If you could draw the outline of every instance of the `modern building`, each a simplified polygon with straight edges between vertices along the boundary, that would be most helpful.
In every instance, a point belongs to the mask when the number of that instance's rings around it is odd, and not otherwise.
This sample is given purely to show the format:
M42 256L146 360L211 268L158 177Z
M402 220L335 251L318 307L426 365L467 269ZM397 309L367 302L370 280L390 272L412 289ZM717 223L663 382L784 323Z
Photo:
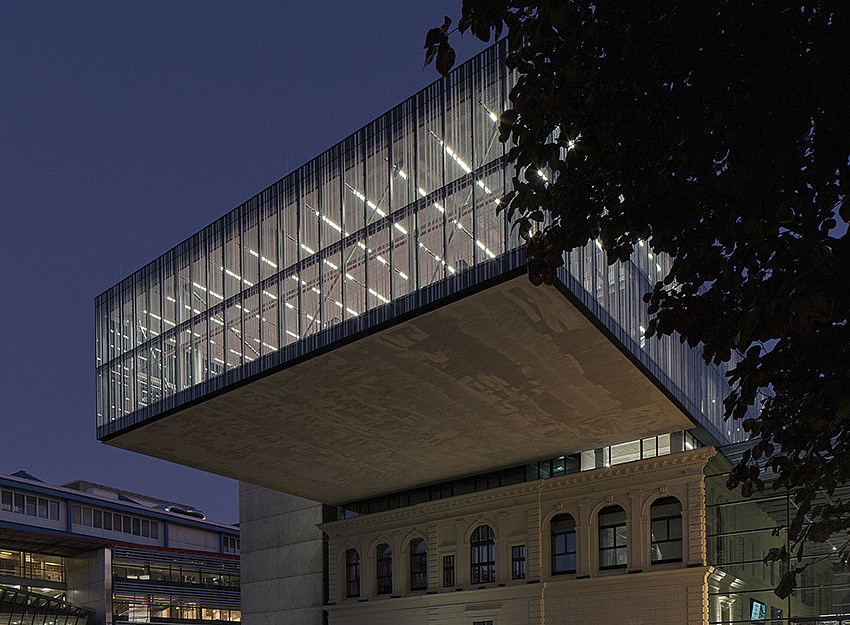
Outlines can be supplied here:
M848 609L839 572L819 603L767 600L768 581L755 581L763 544L750 542L732 495L711 493L713 471L725 461L713 449L742 440L740 429L721 418L726 377L675 338L645 339L647 316L640 296L665 274L670 262L642 242L630 260L609 266L600 245L592 243L567 255L556 286L533 288L525 277L522 243L497 206L515 174L498 139L498 118L515 78L504 62L505 46L497 43L96 297L97 437L110 444L239 479L243 558L243 615L246 623L461 623L468 625L531 623L711 623L747 621L751 612L780 620ZM717 547L744 531L744 551ZM762 524L778 523L775 506L763 514Z
M238 527L208 521L202 512L192 507L81 480L53 487L22 471L12 475L0 475L0 625L57 625L74 624L109 625L115 623L219 623L240 621L240 572Z

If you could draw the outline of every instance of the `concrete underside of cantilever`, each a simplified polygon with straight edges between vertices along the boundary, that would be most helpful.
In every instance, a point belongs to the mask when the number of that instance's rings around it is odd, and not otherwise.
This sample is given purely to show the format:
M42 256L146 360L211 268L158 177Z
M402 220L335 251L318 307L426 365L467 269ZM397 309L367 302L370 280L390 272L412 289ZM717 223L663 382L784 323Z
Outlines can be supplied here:
M586 315L554 287L532 287L523 276L492 287L324 353L111 438L108 444L319 501L334 504L661 433L692 428L696 425Z

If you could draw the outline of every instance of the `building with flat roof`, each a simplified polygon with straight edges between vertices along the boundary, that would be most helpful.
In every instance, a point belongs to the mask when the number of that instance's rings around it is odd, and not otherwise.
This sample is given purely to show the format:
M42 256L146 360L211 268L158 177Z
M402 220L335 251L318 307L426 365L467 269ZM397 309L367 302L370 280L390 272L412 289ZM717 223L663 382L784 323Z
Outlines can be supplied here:
M522 242L497 207L516 173L498 139L498 119L515 79L499 42L96 297L97 436L106 443L239 479L243 554L243 613L246 623L379 623L383 622L491 624L578 622L728 622L743 615L747 585L731 572L717 582L710 549L716 533L737 532L720 522L707 526L706 472L716 447L742 440L738 425L722 420L725 374L673 337L646 340L647 314L640 297L667 273L670 261L643 241L629 260L609 265L598 242L568 253L555 286L532 287L525 276ZM787 620L791 608L758 601L769 614Z
M77 481L58 486L49 485L21 471L12 475L0 475L0 591L8 594L0 603L0 625L24 623L57 625L66 621L52 619L57 610L36 612L45 619L28 620L28 614L11 597L31 597L36 607L43 602L48 608L56 602L79 610L92 625L120 623L216 623L240 621L239 527L207 521L203 513L196 508L85 481Z

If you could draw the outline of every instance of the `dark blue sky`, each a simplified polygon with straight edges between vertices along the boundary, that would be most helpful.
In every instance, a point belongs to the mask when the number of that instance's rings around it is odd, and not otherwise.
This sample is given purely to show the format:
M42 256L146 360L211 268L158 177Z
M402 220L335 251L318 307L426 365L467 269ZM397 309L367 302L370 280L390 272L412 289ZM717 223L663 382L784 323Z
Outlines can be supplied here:
M41 2L5 0L0 4L0 303L0 473L24 469L50 483L86 479L196 505L216 521L237 521L236 482L102 445L95 440L93 330L93 300L96 295L436 78L434 68L422 69L425 30L459 14L460 0L299 2ZM460 61L483 47L468 35L458 49Z

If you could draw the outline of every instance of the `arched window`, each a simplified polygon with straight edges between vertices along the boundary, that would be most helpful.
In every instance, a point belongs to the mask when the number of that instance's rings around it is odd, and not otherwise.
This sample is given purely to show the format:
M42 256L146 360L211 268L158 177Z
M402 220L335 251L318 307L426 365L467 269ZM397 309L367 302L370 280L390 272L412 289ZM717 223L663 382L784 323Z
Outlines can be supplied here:
M472 533L470 545L471 579L472 584L495 582L495 543L493 530L488 525L481 525Z
M390 546L384 543L377 546L376 553L377 594L388 594L392 592L392 551Z
M358 552L354 549L348 549L346 552L346 597L359 597L360 593L360 560Z
M608 569L625 568L627 563L627 535L626 514L621 506L609 506L602 509L598 514L599 526L599 568L603 570Z
M683 555L682 524L682 505L675 497L664 497L656 500L651 506L651 558L652 564L658 564L672 562L681 562Z
M410 591L423 590L427 588L427 545L425 540L421 538L417 538L410 541Z
M551 570L553 575L575 573L576 569L576 527L574 518L568 514L562 514L554 517L550 522L551 536L551 555L552 561Z

